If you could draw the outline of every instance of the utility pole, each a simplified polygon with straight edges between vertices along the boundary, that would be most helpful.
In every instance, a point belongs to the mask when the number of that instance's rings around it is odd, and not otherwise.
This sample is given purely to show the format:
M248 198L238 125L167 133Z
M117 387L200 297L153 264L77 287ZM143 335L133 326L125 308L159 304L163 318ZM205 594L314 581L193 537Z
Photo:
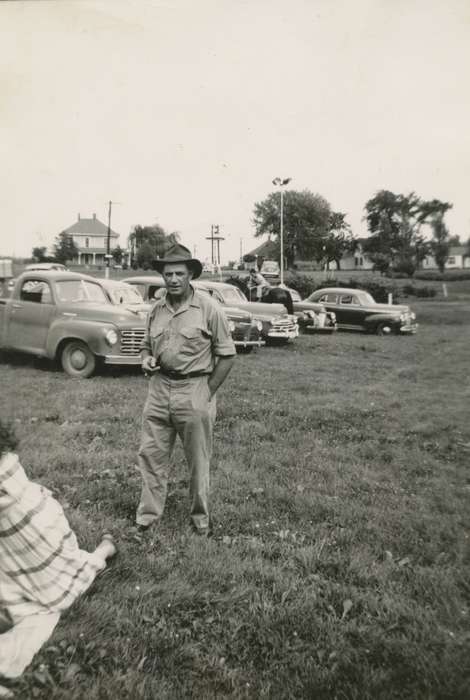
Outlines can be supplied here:
M224 241L226 238L219 236L219 225L217 224L211 226L211 235L205 239L211 241L211 263L220 266L220 241Z
M107 279L109 278L110 258L111 260L110 248L111 226L111 221L112 201L110 200L108 204L108 225L107 234L106 257L106 261L105 278Z

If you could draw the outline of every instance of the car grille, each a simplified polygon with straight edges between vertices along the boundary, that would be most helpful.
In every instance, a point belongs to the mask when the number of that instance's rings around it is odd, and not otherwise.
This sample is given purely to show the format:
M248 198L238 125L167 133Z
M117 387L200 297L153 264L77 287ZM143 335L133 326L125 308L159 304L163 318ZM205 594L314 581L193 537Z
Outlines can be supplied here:
M293 331L297 328L298 324L296 319L290 316L278 318L272 320L272 329L278 331L287 331L285 332Z
M139 354L141 350L141 344L144 336L145 330L144 328L131 328L133 329L121 330L121 354L123 355L134 356Z

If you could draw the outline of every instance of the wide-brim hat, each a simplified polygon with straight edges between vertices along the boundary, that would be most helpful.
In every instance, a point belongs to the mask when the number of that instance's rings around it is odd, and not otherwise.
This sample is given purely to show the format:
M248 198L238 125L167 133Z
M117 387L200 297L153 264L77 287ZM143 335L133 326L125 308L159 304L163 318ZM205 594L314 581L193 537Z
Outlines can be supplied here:
M171 264L182 263L186 264L193 274L193 279L198 278L202 272L202 263L197 259L192 257L190 251L184 246L180 244L174 244L166 253L164 258L154 260L154 267L158 272L163 273L163 269L166 264Z

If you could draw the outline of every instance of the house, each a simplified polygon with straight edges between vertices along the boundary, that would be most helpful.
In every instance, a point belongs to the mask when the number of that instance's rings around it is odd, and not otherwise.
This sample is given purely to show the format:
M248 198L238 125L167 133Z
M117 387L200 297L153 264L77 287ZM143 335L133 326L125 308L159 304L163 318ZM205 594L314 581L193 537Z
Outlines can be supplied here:
M108 231L108 227L97 218L95 213L92 218L82 218L78 213L78 220L71 226L67 228L64 232L72 237L74 242L78 249L78 255L72 262L72 264L85 265L103 265L106 261ZM117 247L118 243L119 234L110 229L110 239L109 244L110 254Z
M374 264L363 250L363 242L365 239L358 238L354 252L343 255L341 262L341 270L373 270Z
M468 245L457 245L455 246L450 246L448 257L445 264L445 270L458 269L470 269L470 253ZM429 255L423 260L422 269L437 269L436 261L432 255Z

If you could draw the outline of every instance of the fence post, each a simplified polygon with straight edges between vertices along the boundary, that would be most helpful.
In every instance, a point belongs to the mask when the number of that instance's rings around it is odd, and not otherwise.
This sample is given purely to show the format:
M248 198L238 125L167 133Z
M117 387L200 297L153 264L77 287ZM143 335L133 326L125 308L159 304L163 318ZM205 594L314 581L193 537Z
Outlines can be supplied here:
M391 305L393 304L393 295L392 293L388 293L388 304Z
M442 287L443 295L446 300L448 297L448 292L446 283L443 282Z

